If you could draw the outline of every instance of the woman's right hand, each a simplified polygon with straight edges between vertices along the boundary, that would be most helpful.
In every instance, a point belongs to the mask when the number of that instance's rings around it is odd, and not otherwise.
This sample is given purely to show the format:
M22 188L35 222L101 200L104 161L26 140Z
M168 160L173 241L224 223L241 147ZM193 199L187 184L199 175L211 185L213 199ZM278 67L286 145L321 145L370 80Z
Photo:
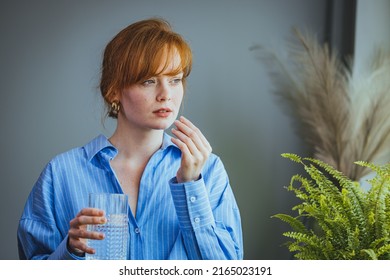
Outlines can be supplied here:
M99 240L104 239L104 234L102 233L87 231L87 224L103 224L107 222L107 221L104 215L104 211L94 208L84 208L79 212L75 218L70 221L70 228L68 232L68 249L70 252L80 256L84 255L86 253L91 254L95 254L95 249L91 248L86 245L86 239L95 239Z

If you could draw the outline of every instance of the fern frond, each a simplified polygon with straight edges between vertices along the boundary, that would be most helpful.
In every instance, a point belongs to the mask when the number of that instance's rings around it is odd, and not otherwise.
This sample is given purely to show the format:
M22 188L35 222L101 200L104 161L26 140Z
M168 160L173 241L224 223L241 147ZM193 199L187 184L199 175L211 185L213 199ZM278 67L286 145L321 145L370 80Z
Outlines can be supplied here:
M387 227L385 227L387 214L386 209L386 197L389 196L390 190L390 185L389 180L385 178L378 174L378 176L371 180L372 186L368 193L368 197L369 203L373 210L375 222L374 224L375 230L375 237L378 238L382 236L389 236L389 232Z
M337 170L332 166L317 159L308 158L304 158L304 160L309 161L324 169L335 181L337 181L343 190L347 190L342 194L344 203L344 208L351 210L344 213L348 216L348 219L352 229L357 225L362 229L362 233L361 242L367 236L367 232L366 227L367 222L365 217L364 210L365 205L362 203L363 197L362 193L351 180L347 177L341 172Z
M377 254L375 253L373 249L364 249L360 251L366 254L370 257L371 260L377 260L378 258Z
M294 256L300 259L305 259L305 257L312 259L324 259L323 250L323 241L315 235L301 233L295 232L287 232L282 235L297 240L289 245L289 249L291 252L295 251L300 251Z
M336 181L337 181L341 188L343 188L350 185L352 182L349 178L340 171L334 168L333 166L322 161L317 159L307 157L302 160L308 161L313 163L319 167L325 170L328 174L332 178Z
M388 240L386 237L384 237L376 239L370 243L368 247L372 248L376 248L375 249L380 247L384 245Z
M369 234L369 223L367 213L366 196L359 184L355 183L351 183L350 185L345 185L344 187L349 198L351 204L351 208L352 216L355 222L352 224L358 225L361 230L361 241L364 242Z
M332 210L342 215L346 215L344 210L342 197L340 192L338 188L319 170L315 166L311 165L309 166L305 166L306 171L316 183L321 194L325 195L328 203L331 208L332 206ZM317 199L320 197L319 195Z
M290 252L298 252L294 254L295 259L308 260L318 260L323 259L325 258L322 253L318 250L314 249L314 251L311 247L301 243L297 241L290 244L289 248Z
M281 156L285 158L287 158L293 161L298 163L302 163L302 158L299 156L295 154L289 153L282 153Z
M335 252L336 252L331 244L325 240L319 239L314 245L309 243L302 242L301 240L298 240L289 244L288 249L289 247L290 252L298 252L294 254L294 258L305 260L312 260L335 259Z
M370 233L368 227L368 219L365 213L365 205L363 201L364 197L362 191L355 186L352 182L350 185L346 185L342 192L344 204L344 208L347 209L347 215L351 229L359 228L359 241L365 245L367 241Z
M289 187L288 185L287 190L292 191L295 193L296 197L303 201L309 201L310 199L310 197L305 190L310 182L305 178L304 178L300 175L293 175L290 182ZM301 184L295 187L295 183Z
M301 250L293 256L296 258L302 260L322 260L326 258L324 257L322 257L321 253L319 256L318 252L314 251L310 249L301 249Z
M285 232L283 235L290 238L294 239L299 242L315 247L321 248L321 239L315 235L308 234L297 232L293 232L289 231L291 232Z
M383 175L382 170L383 169L379 166L377 166L374 164L369 162L363 161L355 161L355 164L360 165L358 166L366 167L370 169L375 172Z
M273 217L277 218L289 224L294 231L305 234L309 234L309 232L306 228L304 224L299 220L298 219L286 214L277 214L272 216Z
M378 248L377 253L378 258L384 255L389 255L390 253L390 244L386 244L386 245L381 246L383 247ZM388 256L387 259L389 258Z

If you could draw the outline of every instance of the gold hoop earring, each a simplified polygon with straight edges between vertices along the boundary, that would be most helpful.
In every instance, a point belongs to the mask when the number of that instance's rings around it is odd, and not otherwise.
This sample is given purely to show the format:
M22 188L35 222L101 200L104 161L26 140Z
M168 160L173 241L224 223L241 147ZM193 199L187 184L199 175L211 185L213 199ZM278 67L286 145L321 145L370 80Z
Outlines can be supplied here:
M118 115L120 108L120 103L117 101L113 101L111 104L110 113L109 111L109 116L116 118L118 117Z

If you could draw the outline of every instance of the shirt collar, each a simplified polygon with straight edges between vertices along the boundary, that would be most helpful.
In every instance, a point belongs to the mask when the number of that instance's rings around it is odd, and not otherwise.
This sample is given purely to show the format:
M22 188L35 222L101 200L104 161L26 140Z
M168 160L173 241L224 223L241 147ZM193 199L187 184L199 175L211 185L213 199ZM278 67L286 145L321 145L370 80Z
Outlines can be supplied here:
M164 133L163 137L163 141L161 149L164 150L169 147L171 146L176 147L178 147L171 141L172 137L166 133Z
M112 157L114 157L118 152L116 148L110 143L106 136L105 136L101 134L84 146L84 148L86 152L88 160L91 161L95 156L97 154L101 151L105 151Z
M118 152L118 151L109 141L107 137L101 134L95 138L87 144L84 147L85 150L87 155L88 160L91 161L98 153L102 151L103 152L112 158L115 157ZM164 133L163 136L163 140L162 145L160 149L164 150L171 146L178 148L175 144L172 143L171 139L172 137L166 133Z

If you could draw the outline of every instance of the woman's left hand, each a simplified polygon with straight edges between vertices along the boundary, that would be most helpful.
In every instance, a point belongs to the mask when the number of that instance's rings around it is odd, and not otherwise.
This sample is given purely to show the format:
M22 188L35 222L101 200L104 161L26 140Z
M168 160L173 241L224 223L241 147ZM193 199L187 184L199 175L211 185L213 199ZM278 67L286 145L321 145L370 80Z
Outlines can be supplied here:
M198 128L187 119L182 116L174 122L176 128L172 128L172 133L178 138L172 138L172 142L179 147L182 153L181 164L176 174L177 182L179 183L197 180L199 179L201 171L210 154L211 154L212 148L207 140Z

